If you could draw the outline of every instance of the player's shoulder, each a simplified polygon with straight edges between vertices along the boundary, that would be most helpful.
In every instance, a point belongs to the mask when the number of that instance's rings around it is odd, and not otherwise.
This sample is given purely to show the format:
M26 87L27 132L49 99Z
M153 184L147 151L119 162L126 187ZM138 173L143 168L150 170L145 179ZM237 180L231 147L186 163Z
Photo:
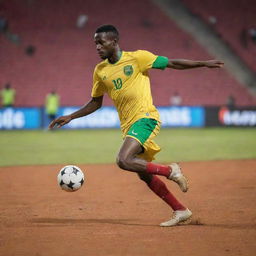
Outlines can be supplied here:
M128 52L127 50L126 54L129 55L136 57L137 56L146 54L151 53L147 50L145 50L139 49L134 51L130 51Z
M141 49L131 52L130 53L133 57L134 58L138 61L141 62L139 61L151 59L156 57L156 55L151 52L147 50L142 50Z
M94 71L96 72L100 70L106 66L108 64L106 60L102 60L104 61L99 62L95 67Z

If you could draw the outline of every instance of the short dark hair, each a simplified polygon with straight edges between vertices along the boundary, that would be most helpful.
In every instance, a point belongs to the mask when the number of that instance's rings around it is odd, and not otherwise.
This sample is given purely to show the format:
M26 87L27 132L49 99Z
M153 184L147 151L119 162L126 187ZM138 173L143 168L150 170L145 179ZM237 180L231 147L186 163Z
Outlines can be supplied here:
M116 27L112 25L106 24L108 25L103 25L97 28L95 33L109 32L113 33L116 38L119 39L119 33Z

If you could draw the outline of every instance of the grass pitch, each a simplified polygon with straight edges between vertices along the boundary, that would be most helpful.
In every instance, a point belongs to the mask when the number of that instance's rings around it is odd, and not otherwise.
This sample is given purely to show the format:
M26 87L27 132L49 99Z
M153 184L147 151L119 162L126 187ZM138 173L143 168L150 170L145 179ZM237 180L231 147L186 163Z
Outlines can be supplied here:
M112 163L114 162L122 142L121 133L118 129L110 130L67 130L45 131L40 130L32 131L0 131L0 166L27 165L50 164L77 164L100 163ZM197 160L201 161L210 160L235 159L248 159L256 158L256 128L204 128L202 129L162 129L160 133L156 138L156 142L161 146L162 150L157 156L156 162L167 163L171 161L193 161Z

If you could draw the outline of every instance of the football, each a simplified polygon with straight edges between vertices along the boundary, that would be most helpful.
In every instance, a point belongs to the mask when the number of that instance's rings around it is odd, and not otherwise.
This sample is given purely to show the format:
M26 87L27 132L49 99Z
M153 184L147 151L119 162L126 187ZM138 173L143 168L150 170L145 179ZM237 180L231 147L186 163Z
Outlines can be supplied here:
M78 167L73 165L68 165L64 167L59 171L57 178L58 183L61 188L62 189L68 192L73 192L78 190L79 189L80 189L84 182L84 178L85 179L83 171Z

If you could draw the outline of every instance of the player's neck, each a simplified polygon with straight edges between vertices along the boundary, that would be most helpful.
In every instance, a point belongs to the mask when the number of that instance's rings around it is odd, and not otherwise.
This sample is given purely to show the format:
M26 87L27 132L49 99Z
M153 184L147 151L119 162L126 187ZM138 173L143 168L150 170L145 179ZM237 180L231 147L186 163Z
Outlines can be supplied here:
M112 64L116 64L114 63L118 62L122 55L122 52L119 47L118 47L111 57L109 59L108 57L108 61Z

